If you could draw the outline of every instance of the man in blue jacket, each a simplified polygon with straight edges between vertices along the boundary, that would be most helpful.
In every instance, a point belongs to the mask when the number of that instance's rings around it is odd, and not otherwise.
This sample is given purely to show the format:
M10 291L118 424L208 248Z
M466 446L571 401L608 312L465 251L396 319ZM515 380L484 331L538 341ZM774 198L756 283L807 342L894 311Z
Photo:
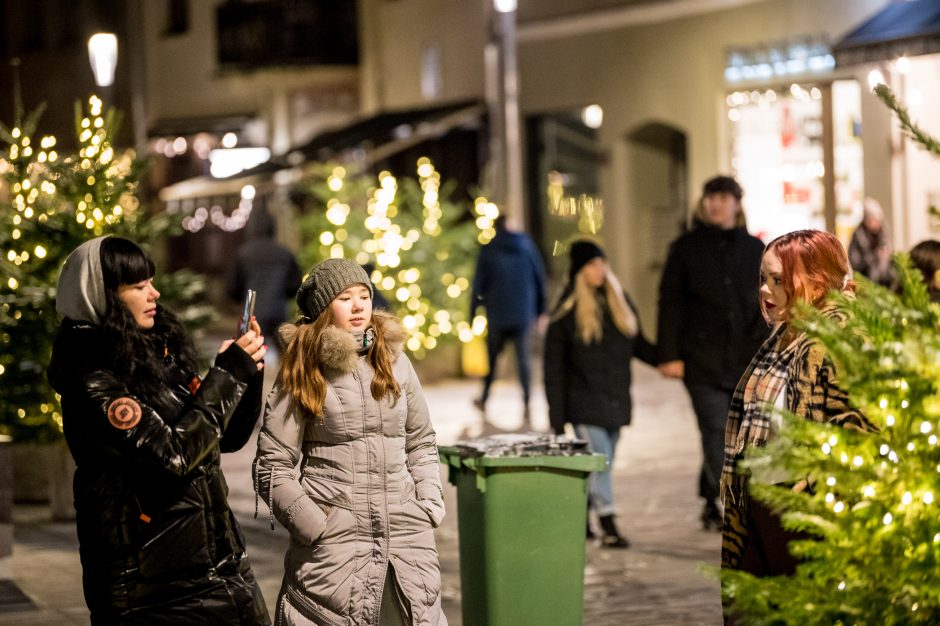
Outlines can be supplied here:
M518 374L523 393L525 419L529 420L529 407L531 372L528 357L528 336L533 322L546 312L545 272L541 258L532 240L525 234L508 230L504 214L495 219L496 236L480 249L472 287L470 317L472 321L478 307L482 305L486 309L487 325L487 348L489 369L483 383L482 395L473 402L480 410L484 410L495 375L497 358L508 341L514 344Z

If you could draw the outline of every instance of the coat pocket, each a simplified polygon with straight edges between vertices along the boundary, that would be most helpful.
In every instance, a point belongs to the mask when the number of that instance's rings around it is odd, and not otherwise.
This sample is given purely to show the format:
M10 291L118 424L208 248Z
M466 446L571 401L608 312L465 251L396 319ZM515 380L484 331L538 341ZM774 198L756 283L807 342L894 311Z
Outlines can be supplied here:
M305 475L303 482L304 490L314 505L319 507L324 514L325 518L323 525L313 536L314 543L332 539L354 530L355 517L352 510L351 493L351 485L317 476Z
M210 564L209 541L205 517L201 504L188 496L167 509L138 522L139 560L140 575L145 578L156 578L171 572L178 574L188 571L202 571Z

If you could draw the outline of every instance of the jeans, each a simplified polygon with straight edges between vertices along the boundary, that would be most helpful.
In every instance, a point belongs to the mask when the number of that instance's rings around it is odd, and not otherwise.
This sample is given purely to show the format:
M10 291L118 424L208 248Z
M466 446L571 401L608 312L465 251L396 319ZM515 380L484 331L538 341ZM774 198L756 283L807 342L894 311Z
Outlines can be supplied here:
M529 331L528 327L519 328L499 329L490 328L486 339L489 371L484 379L483 390L481 396L481 400L484 404L488 398L491 385L495 378L495 374L497 359L507 342L513 342L519 379L522 387L525 407L528 407L530 395L531 375L529 360L528 339Z
M698 383L686 385L696 416L701 437L703 460L699 481L699 495L709 503L715 502L719 494L719 483L724 460L724 443L725 427L733 393L732 391L711 385Z
M606 458L605 470L591 473L589 485L590 506L598 516L613 515L615 511L613 501L612 472L612 466L619 437L619 429L611 431L601 427L590 425L579 424L574 426L575 433L579 438L587 440L589 448L593 453L604 454Z

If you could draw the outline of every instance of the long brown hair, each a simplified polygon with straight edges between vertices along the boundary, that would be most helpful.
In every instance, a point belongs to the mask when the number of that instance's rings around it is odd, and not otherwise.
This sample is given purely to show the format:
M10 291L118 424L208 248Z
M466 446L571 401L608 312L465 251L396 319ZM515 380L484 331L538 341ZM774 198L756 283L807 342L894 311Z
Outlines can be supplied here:
M300 322L293 324L284 324L279 331L285 345L282 356L277 381L279 386L290 392L295 401L312 415L322 417L326 396L327 382L323 370L321 343L323 333L333 322L332 315L328 307L312 322ZM367 360L375 373L369 390L375 400L379 400L392 396L396 403L401 393L400 385L394 377L392 367L393 359L380 313L379 321L373 312L373 327L375 338L368 351Z

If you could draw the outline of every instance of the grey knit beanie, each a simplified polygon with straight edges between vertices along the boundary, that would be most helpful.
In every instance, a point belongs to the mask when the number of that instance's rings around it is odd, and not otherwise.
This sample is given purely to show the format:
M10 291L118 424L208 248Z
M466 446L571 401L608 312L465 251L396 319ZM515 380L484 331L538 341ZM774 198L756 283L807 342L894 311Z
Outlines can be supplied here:
M363 268L354 261L343 258L332 258L320 262L312 268L296 294L296 301L302 313L312 320L316 320L338 294L355 284L362 284L368 287L372 296L372 285L369 277Z

